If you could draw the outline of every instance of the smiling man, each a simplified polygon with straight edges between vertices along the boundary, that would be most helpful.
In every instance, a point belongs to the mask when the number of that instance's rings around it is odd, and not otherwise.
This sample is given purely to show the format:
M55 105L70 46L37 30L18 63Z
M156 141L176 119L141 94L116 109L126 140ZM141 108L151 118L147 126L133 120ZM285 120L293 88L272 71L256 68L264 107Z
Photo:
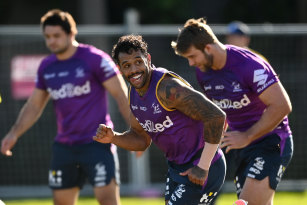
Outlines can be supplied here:
M217 194L223 184L226 170L224 157L221 151L218 147L222 134L225 118L224 112L206 98L203 94L195 90L184 80L178 75L163 68L156 68L151 63L151 57L147 50L147 44L141 36L129 35L120 38L113 48L112 56L118 65L123 76L130 83L129 102L132 113L130 117L131 128L123 133L114 132L109 126L101 124L94 139L102 143L112 143L128 150L137 151L143 151L150 145L152 141L160 148L167 158L169 169L167 175L165 197L166 204L175 205L188 205L209 204Z

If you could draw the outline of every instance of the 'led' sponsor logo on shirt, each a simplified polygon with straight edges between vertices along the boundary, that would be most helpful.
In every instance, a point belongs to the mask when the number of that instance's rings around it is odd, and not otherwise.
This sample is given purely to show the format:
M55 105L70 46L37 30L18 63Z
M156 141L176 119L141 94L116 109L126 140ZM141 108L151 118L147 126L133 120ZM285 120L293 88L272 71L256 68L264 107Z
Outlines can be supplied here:
M139 122L141 126L142 126L144 130L148 132L152 132L156 133L157 132L161 132L165 130L167 128L169 128L173 126L174 125L172 121L169 116L166 116L166 120L165 120L161 123L156 123L156 124L150 120L145 120L145 122L143 123ZM139 121L138 118L137 120Z
M81 86L70 84L72 83L63 84L60 89L56 90L57 89L51 90L53 89L49 88L47 90L50 94L53 99L55 100L67 98L71 98L77 96L79 96L90 93L91 92L90 81L86 81L84 85L79 85Z
M224 99L218 100L212 99L213 102L222 109L239 109L250 104L251 101L250 100L247 96L248 95L244 94L242 99L239 101L233 101L229 99Z

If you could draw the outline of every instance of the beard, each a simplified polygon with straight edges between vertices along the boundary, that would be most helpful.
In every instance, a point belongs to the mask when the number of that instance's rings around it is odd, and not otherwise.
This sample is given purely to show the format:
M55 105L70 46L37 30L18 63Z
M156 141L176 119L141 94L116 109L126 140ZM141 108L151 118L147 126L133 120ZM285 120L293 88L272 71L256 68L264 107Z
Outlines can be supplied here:
M149 69L151 68L146 67L146 69L144 71L138 72L132 75L125 77L128 83L129 81L130 85L132 85L134 88L139 89L143 88L148 82L150 79L150 71ZM130 79L134 76L138 74L141 74L142 75L141 79L142 77L142 82L141 82L137 85L133 83L132 83Z
M50 49L51 52L57 55L60 54L61 54L65 53L68 49L68 44L67 46L55 49Z
M48 46L47 44L47 46L51 53L52 52L54 54L59 55L65 53L69 48L70 43L69 39L67 39L61 43L55 43L54 45L50 45Z
M208 71L206 70L210 70L212 69L213 61L213 55L211 54L209 54L204 51L203 52L204 56L207 62L203 65L205 70Z

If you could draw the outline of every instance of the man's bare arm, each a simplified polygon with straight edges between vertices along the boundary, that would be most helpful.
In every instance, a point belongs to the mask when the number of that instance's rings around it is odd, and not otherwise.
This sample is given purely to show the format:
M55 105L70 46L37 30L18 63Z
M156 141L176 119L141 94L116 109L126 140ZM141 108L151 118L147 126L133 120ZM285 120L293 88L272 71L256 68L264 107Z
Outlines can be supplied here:
M47 103L49 98L49 94L44 90L39 89L35 88L32 94L27 101L19 113L18 117L15 123L7 134L2 140L1 146L1 150L2 154L9 156L13 155L12 154L11 149L13 148L17 141L19 137L29 129L38 119L41 115Z
M191 118L195 120L201 120L204 124L204 131L205 141L214 144L218 144L222 135L225 119L225 113L217 106L201 93L188 86L178 79L168 76L166 76L161 82L158 88L158 96L161 101L167 108L172 109L177 109Z
M163 105L170 109L176 109L193 119L201 121L204 123L204 139L206 142L199 161L197 165L179 174L184 176L188 176L189 180L194 183L203 186L205 182L208 175L212 160L218 148L221 138L223 130L225 119L225 113L219 108L210 101L202 94L184 83L180 80L174 77L166 76L161 82L158 88L158 96L161 101Z
M116 132L114 131L109 127L103 124L99 125L99 128L97 129L96 136L93 137L93 139L99 142L104 143L112 143L124 149L131 151L143 151L147 149L147 147L149 147L151 143L151 139L150 137L141 126L136 119L132 113L130 116L130 122L131 126L130 129L123 133Z

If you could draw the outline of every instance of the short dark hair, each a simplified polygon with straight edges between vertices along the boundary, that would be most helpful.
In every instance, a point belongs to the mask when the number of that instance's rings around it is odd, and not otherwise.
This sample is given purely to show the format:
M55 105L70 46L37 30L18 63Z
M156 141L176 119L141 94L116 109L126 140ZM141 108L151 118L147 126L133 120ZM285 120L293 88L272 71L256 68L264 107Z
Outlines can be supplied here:
M65 12L59 9L51 9L53 10L49 10L45 15L41 17L41 24L43 32L45 28L48 25L56 26L57 25L61 26L64 31L68 34L72 33L72 34L76 35L77 33L76 23L75 22L72 16L67 12Z
M118 56L120 52L124 52L125 53L130 54L134 51L141 51L142 54L147 55L148 53L147 49L148 49L147 43L145 41L141 35L136 35L130 34L132 35L127 35L120 37L117 43L113 46L112 53L112 57L117 64L119 64L119 61Z
M207 24L206 20L203 18L195 19L191 19L187 20L183 28L179 30L179 33L177 37L177 40L172 42L171 44L173 49L175 50L176 54L184 54L192 45L196 48L202 51L207 44L217 43L218 41L217 37L215 35L211 29Z

